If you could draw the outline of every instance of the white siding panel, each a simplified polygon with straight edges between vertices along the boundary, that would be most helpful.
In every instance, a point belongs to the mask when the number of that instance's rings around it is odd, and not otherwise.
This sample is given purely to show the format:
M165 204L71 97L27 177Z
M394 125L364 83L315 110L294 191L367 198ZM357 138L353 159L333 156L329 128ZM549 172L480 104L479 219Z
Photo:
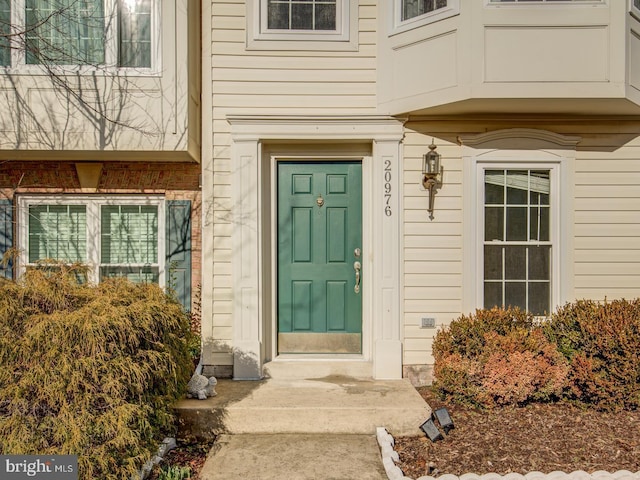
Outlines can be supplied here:
M462 264L458 261L451 261L447 262L443 261L414 261L405 263L405 274L420 274L426 272L450 273L461 274L462 272Z
M405 263L414 262L445 261L460 261L460 250L452 248L441 248L437 249L431 248L429 249L405 248L404 253Z
M421 350L413 351L407 349L407 345L405 345L404 356L404 364L407 365L434 364L434 360L430 349L426 351Z
M443 236L435 237L413 236L405 237L405 247L412 248L421 248L425 249L444 248L444 249L453 247L461 249L462 247L462 237L455 237Z
M433 314L446 314L446 313L459 311L460 307L460 302L453 300L431 300L427 301L421 300L405 300L404 305L406 313L418 313L429 312L425 316Z
M576 263L575 272L577 276L588 276L596 274L598 276L615 276L626 277L630 280L637 277L640 270L640 261L618 262L591 262L585 261ZM640 284L638 284L638 296L640 296Z
M441 299L452 300L460 300L462 293L462 288L459 286L437 286L435 287L419 286L414 287L410 286L405 286L404 294L404 298L408 300L424 300L424 301Z
M629 263L631 264L640 263L640 240L636 248L637 249L616 250L610 249L594 251L592 250L577 250L575 253L576 266L582 263L607 263L614 264Z

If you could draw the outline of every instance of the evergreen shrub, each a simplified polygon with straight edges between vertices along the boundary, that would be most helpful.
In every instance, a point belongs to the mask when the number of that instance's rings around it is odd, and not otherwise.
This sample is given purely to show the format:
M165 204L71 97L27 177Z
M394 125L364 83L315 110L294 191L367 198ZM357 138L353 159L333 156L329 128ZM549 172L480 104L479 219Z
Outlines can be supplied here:
M545 335L552 341L556 343L570 364L568 398L581 404L591 405L601 410L637 409L640 405L640 299L630 300L621 299L602 303L586 300L581 300L567 304L557 310L549 321L544 326Z
M535 322L533 316L517 308L476 310L475 314L461 316L444 329L439 331L434 339L433 352L435 359L434 375L436 379L434 386L442 395L451 397L460 402L479 406L514 405L535 401L549 401L559 397L565 385L568 369L566 360L553 344L549 342Z
M29 269L20 282L0 280L0 454L76 454L79 460L79 479L130 479L155 453L162 436L174 427L170 405L183 395L193 368L187 347L189 335L189 318L178 303L154 284L135 284L123 279L110 279L96 286L77 281L83 277L83 266L56 266L46 269Z

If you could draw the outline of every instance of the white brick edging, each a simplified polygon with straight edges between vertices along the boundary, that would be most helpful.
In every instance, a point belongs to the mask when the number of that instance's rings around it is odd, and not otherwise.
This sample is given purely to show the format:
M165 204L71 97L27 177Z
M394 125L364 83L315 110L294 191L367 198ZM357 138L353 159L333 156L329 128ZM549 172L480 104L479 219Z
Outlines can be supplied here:
M503 476L496 473L489 473L481 475L471 473L467 473L460 476L449 474L445 474L438 477L422 476L415 480L640 480L640 471L634 473L627 470L619 470L612 473L605 471L597 471L590 474L581 470L568 473L557 471L546 474L535 471L524 475L517 473L509 473ZM399 454L394 449L395 442L393 438L384 427L377 427L376 432L377 440L381 450L382 462L389 480L414 480L409 477L404 476L403 472L396 464L399 460Z

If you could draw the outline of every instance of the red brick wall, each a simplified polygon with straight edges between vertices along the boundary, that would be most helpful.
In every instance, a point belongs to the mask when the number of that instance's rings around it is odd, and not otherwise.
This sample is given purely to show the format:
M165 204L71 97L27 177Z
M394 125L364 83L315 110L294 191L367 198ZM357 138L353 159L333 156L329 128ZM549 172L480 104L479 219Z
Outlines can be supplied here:
M200 176L200 165L195 163L100 162L102 166L100 181L97 189L81 189L74 162L35 162L5 161L0 163L0 198L13 199L14 195L22 193L63 194L162 194L169 200L191 200L192 208L192 291L196 292L201 281L201 194L199 182Z

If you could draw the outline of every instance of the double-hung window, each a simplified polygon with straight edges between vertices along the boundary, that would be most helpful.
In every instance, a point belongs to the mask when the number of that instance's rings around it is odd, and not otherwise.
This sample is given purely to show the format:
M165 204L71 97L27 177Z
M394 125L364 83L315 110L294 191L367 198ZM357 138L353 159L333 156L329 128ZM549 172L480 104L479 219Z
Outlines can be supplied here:
M503 306L517 306L538 316L550 314L552 306L552 296L551 292L553 247L552 228L552 203L551 192L552 170L544 168L487 168L483 171L483 204L482 208L483 226L483 287L484 307Z
M43 261L52 260L68 263L78 262L87 264L90 268L90 281L97 282L107 277L122 276L136 282L151 282L164 284L164 234L164 202L160 197L101 197L64 196L60 197L20 197L18 204L20 233L19 244L26 257L26 268L35 268Z
M0 0L0 32L5 34L0 40L0 65L8 66L24 64L28 65L105 66L114 66L125 68L149 69L154 67L154 43L158 42L158 0ZM7 37L5 32L11 32L13 36Z

